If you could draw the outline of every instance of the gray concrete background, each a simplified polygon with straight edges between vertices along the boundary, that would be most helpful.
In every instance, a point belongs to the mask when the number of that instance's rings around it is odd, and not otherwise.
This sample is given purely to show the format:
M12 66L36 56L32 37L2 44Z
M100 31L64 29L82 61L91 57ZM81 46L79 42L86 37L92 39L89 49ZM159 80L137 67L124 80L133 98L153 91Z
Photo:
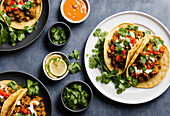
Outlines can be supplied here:
M51 94L53 106L53 116L63 115L74 115L87 116L91 115L98 116L143 116L169 116L170 112L170 88L158 98L147 103L142 104L138 105L129 105L116 102L109 99L104 96L93 86L88 77L86 71L84 67L84 61L83 57L84 53L84 48L89 35L94 28L103 20L109 16L122 11L139 11L150 14L159 20L170 30L170 0L89 0L91 7L91 12L87 20L80 24L71 24L65 21L61 16L59 8L61 0L50 0L51 8L50 17L46 28L41 36L34 43L23 49L17 51L9 52L0 52L0 72L11 70L17 70L26 72L31 74L35 76L41 80L46 86ZM62 80L57 82L53 82L48 79L44 74L42 68L42 62L44 57L50 52L55 51L59 51L63 52L68 56L75 48L79 50L81 54L80 57L80 62L82 66L82 71L76 74L69 74L66 78ZM85 112L79 113L74 114L66 111L63 107L60 101L60 92L63 86L69 82L75 80L82 80L88 83L92 88L94 93L94 97L93 101L91 105ZM47 30L53 23L58 21L62 21L67 23L71 27L72 33L70 41L65 46L58 48L52 45L49 41L47 35ZM70 61L73 62L74 60ZM48 106L45 107L48 108Z

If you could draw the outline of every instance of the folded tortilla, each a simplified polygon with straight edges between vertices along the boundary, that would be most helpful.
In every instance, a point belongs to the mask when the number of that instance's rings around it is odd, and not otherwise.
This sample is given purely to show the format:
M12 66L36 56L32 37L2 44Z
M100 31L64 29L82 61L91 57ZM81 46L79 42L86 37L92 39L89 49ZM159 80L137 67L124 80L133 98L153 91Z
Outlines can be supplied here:
M147 81L141 82L135 87L142 88L151 88L157 85L163 80L167 73L169 68L169 59L170 57L168 48L163 44L165 46L165 50L163 54L163 55L160 60L161 68L160 70L159 68L159 73L155 75ZM161 39L159 36L151 35L148 36L147 36L143 39L145 39L139 49L137 50L129 64L126 71L126 75L128 78L129 74L129 68L135 61L139 54L144 48L149 41L151 37L152 40L155 37ZM131 82L130 82L131 84L133 83Z
M7 98L3 104L1 111L1 112L0 116L6 116L11 107L14 103L18 97L24 90L25 89L20 89L14 93ZM0 81L0 85L6 85L4 86L8 87L8 83L12 81L13 80L2 80L4 81Z
M107 51L109 48L109 42L112 38L113 35L116 30L120 30L118 29L123 27L124 28L128 26L129 25L131 25L136 26L136 25L129 23L123 23L121 24L120 24L112 29L108 34L105 39L104 48L104 60L106 65L111 72L114 68L114 67L111 62L112 62L111 58L109 58ZM128 53L126 60L126 62L124 68L120 69L121 68L118 68L119 74L122 74L126 69L131 59L136 51L137 51L144 39L142 39L144 38L140 39Z

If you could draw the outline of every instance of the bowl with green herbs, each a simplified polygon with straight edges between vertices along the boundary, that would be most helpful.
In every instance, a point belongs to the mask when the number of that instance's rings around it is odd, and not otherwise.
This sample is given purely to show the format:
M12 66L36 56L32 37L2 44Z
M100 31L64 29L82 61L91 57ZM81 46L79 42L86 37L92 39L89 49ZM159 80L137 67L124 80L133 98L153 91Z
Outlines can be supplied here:
M61 22L56 22L58 23L55 23L49 28L48 33L48 37L50 41L53 45L57 46L57 47L65 45L69 40L70 39L71 31L70 27L65 23Z
M92 90L88 84L82 81L80 81L76 80L78 81L73 81L64 86L64 87L61 92L61 99L62 103L66 109L72 112L81 112L85 110L89 107L91 103L93 98L93 94Z

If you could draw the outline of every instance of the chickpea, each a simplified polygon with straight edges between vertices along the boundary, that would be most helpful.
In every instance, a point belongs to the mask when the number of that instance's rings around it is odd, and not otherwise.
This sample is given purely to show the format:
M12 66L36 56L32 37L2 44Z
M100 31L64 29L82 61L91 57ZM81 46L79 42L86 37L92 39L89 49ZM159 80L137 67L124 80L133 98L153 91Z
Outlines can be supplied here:
M39 4L42 2L39 0L37 0L36 3Z
M111 53L111 50L109 49L106 51L109 53Z
M30 17L26 17L26 20L29 21L30 19Z

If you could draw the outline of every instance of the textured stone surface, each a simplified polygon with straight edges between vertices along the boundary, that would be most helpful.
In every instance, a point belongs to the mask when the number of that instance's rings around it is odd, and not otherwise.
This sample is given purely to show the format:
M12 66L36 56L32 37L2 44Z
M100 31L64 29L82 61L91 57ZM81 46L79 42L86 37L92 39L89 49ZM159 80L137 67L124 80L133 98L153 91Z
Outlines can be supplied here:
M69 82L75 80L82 80L88 83L92 88L94 93L94 97L93 101L91 105L85 112L73 114L73 115L90 116L88 115L100 116L104 116L108 115L109 116L113 115L118 116L169 116L170 112L170 93L169 89L162 95L158 98L147 103L142 104L138 105L129 105L116 102L109 99L104 96L93 86L88 77L85 70L83 60L84 48L89 35L96 25L109 16L122 11L133 10L144 12L149 14L153 16L159 20L170 30L170 0L89 0L91 7L91 12L87 20L80 24L71 24L65 21L61 16L59 8L61 0L50 0L51 8L50 17L46 28L42 35L34 43L23 49L17 51L11 52L4 52L0 53L0 72L11 70L17 70L26 72L31 74L35 76L41 80L47 87L51 95L53 104L53 116L61 115L71 115L72 113L66 111L63 107L60 101L60 93L63 86ZM60 81L56 82L50 81L44 74L42 68L42 62L44 57L50 52L55 51L59 51L63 52L68 55L76 48L81 52L80 61L82 67L82 71L76 74L70 74L64 79ZM70 41L65 46L58 48L50 44L47 35L47 30L53 23L58 21L62 21L67 23L71 27L72 33Z

